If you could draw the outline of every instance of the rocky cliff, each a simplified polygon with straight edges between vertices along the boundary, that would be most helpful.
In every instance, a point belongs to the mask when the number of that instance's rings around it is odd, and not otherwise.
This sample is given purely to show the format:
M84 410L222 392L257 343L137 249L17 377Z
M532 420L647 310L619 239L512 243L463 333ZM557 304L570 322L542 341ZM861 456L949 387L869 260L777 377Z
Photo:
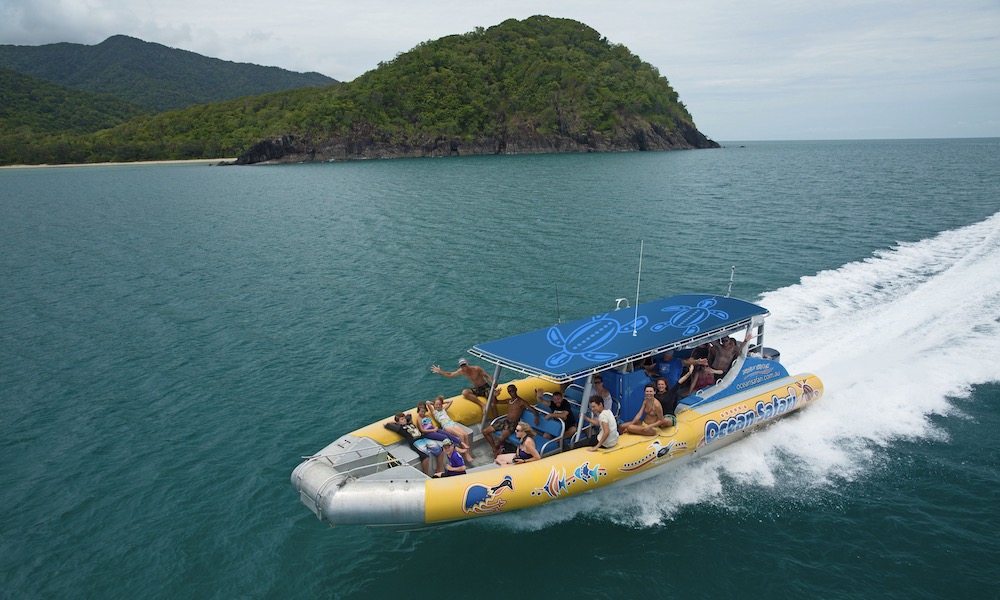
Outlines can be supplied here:
M557 135L546 136L527 130L508 132L496 137L486 136L472 140L464 140L457 137L441 136L408 142L393 142L372 127L361 127L347 135L320 139L289 135L261 140L241 154L234 164L242 165L291 163L393 158L410 158L473 155L571 153L578 152L618 152L720 148L719 144L711 140L688 123L681 121L673 132L654 125L637 125L620 136L610 138L600 135L578 138Z

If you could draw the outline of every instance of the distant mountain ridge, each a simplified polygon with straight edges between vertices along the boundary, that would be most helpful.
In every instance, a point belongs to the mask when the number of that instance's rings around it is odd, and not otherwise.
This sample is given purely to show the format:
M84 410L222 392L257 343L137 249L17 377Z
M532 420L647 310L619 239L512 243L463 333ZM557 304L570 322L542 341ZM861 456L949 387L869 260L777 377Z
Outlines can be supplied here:
M94 46L69 43L60 43L37 46L0 45L0 66L61 85L99 94L110 94L154 112L161 112L190 106L298 88L325 86L339 82L319 73L298 73L278 68L226 61L118 34Z

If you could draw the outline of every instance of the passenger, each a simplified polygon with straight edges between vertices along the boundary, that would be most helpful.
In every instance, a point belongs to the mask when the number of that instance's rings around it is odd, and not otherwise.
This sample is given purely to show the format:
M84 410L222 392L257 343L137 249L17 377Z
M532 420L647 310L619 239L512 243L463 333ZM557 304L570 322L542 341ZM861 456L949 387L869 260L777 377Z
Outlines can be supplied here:
M709 343L705 343L698 346L692 350L689 358L683 361L684 365L687 366L692 364L697 365L709 365L714 355L714 347Z
M564 424L564 437L569 439L576 431L577 419L573 412L571 403L567 400L562 392L557 391L552 393L550 401L544 398L544 390L536 389L536 401L550 408L552 412L544 415L545 420L557 419L562 420ZM551 439L551 434L543 433L544 437Z
M535 433L531 427L524 423L519 423L515 429L515 434L519 440L516 452L512 453L504 453L496 457L495 462L500 465L518 464L540 460L540 456L536 448L533 437Z
M656 363L652 357L646 357L635 362L633 368L634 372L642 369L651 378L656 377Z
M427 403L422 402L417 405L418 421L418 425L423 436L429 439L444 443L445 440L449 440L459 445L459 452L465 453L467 458L471 464L471 458L468 446L462 446L462 441L460 437L445 430L439 428L434 422L429 413Z
M735 340L731 337L727 337L716 341L714 345L715 349L715 356L711 365L714 369L723 371L719 378L720 378L728 372L737 356L739 356L753 337L752 330L748 330L745 339L741 344L737 345Z
M665 411L670 391L670 387L666 379L661 377L655 380L655 391L654 395L660 402Z
M434 477L446 477L464 474L468 471L465 463L457 450L451 440L446 440L442 442L445 458L444 467L443 471L435 474Z
M472 402L478 405L481 409L485 409L485 402L479 399L480 396L487 400L493 380L480 366L470 366L465 358L461 358L458 363L459 367L456 371L450 372L444 371L437 364L431 367L432 372L451 378L461 375L465 376L472 383L472 387L463 389L462 396Z
M468 433L448 415L447 410L453 402L452 400L445 400L444 396L438 395L435 399L428 407L434 418L439 424L441 428L447 432L459 437L461 445L470 449L471 445Z
M679 399L681 383L670 387L668 381L662 378L657 381L658 388L657 400L660 400L664 416L672 421L675 426L677 422L676 415L677 406ZM665 395L665 399L661 399L659 393L661 380L668 390Z
M694 374L696 369L699 368L694 364L687 365L687 367L683 376L679 378L677 385L674 387L678 401L681 399L686 398L691 392L691 385L688 383Z
M429 456L433 455L437 459L438 471L442 470L443 459L441 446L436 442L423 436L419 429L412 422L412 416L398 411L392 421L384 424L384 427L400 435L409 442L410 446L420 457L422 466L426 474L431 476L433 472L430 468Z
M674 412L678 401L678 391L677 386L671 387L665 378L658 378L656 381L656 390L655 397L660 403L665 418L670 418L675 422Z
M595 451L599 448L610 448L616 445L619 439L619 433L615 419L610 410L606 409L604 405L604 399L597 395L593 395L590 400L590 405L591 411L597 418L592 418L584 415L584 419L597 427L597 435L591 437L586 444L590 446L589 451Z
M675 358L673 351L668 351L662 355L660 359L657 363L657 375L667 380L668 388L672 389L676 386L679 379L683 372L683 361L679 358Z
M540 424L540 414L536 408L523 399L519 397L516 385L510 384L507 388L510 397L508 411L505 418L494 425L490 424L483 431L483 435L490 444L495 456L499 455L502 451L505 440L515 429L523 414L526 409L534 413L536 426ZM498 441L494 440L491 434L500 431L500 437Z
M693 372L690 373L690 382L687 396L712 385L716 382L716 375L722 374L722 371L713 368L707 365L691 366Z
M651 384L646 384L644 391L645 396L642 406L631 422L622 425L620 432L651 436L657 435L656 427L669 427L676 424L676 418L664 418L662 406L655 396L655 387Z
M604 387L602 375L594 375L592 382L592 394L601 397L604 402L605 409L611 410L613 401L611 393Z

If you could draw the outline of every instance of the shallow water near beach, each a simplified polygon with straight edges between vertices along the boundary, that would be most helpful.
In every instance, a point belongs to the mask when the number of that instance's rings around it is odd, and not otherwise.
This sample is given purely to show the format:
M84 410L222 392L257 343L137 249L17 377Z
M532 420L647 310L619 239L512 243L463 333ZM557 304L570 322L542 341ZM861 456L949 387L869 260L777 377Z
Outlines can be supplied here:
M746 596L848 598L996 597L1000 577L1000 274L1000 139L734 143L713 151L396 160L251 168L154 165L0 171L0 501L0 598L343 598L390 594L444 577L453 593L493 598L523 587L554 598L618 596L643 581L662 597ZM779 348L790 372L816 372L827 386L822 401L741 441L662 477L474 522L413 533L326 526L301 505L288 477L298 462L340 435L439 393L456 394L462 384L430 373L431 363L451 368L471 345L614 308L616 297L634 301L642 241L641 301L686 292L726 293L734 265L733 294L768 307L767 345Z

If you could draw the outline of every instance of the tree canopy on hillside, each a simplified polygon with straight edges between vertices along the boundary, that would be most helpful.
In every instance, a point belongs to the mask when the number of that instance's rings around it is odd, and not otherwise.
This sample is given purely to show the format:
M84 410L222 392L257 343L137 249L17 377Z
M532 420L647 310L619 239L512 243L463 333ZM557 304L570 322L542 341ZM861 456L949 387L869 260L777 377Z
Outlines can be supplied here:
M611 43L590 27L573 20L536 16L522 21L510 20L493 27L425 42L347 83L319 88L306 88L191 107L154 116L143 116L108 130L67 140L75 162L236 156L263 138L292 135L312 140L366 136L382 144L417 145L444 138L468 141L514 135L554 136L586 144L595 139L621 137L638 124L666 133L694 129L691 116L666 78L623 46ZM44 153L47 140L35 140L16 157L0 155L0 161L19 162Z
M61 133L76 134L89 133L113 127L147 112L142 107L129 103L109 94L94 94L56 85L9 69L0 68L0 134L9 134L18 131L40 133Z

